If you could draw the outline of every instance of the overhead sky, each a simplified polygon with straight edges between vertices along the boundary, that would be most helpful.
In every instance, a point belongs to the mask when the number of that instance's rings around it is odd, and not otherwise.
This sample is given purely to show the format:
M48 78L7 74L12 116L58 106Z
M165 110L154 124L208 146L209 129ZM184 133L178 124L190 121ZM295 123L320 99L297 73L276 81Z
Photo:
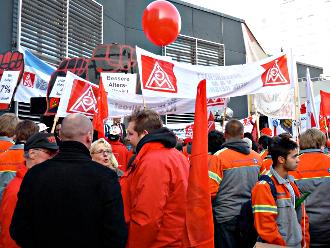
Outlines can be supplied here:
M274 1L266 0L181 0L183 1L245 20L247 24L261 45L268 54L273 54L281 50L281 48L288 49L292 48L297 60L305 63L323 67L325 74L330 77L330 1L326 0L278 0Z

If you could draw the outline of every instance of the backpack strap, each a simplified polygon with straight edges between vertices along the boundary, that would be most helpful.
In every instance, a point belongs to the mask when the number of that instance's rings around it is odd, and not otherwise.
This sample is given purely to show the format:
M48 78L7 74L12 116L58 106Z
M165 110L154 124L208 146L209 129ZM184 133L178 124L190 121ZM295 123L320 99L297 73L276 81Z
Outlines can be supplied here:
M277 191L273 181L272 180L268 175L263 175L259 177L259 181L265 181L269 184L271 191L273 197L276 203L277 197Z

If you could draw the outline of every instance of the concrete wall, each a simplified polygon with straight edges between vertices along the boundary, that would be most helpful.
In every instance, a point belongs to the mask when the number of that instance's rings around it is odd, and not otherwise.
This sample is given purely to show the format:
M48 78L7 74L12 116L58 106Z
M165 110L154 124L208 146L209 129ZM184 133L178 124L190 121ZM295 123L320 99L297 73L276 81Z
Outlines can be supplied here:
M1 0L0 17L0 53L7 52L5 51L11 50L12 33L13 7L14 0Z

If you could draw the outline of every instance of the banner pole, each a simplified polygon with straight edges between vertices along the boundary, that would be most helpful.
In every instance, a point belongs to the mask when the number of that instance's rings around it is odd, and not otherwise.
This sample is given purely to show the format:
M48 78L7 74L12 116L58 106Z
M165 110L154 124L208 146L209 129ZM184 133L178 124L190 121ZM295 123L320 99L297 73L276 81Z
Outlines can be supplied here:
M147 107L144 96L142 94L143 105L144 109L147 109Z
M225 107L224 112L223 118L222 129L223 133L224 132L225 126L225 121L226 117L227 107Z
M297 74L297 69L296 62L294 59L292 49L290 49L291 68L292 70L293 77L292 79L294 83L294 96L295 112L296 130L297 135L296 137L296 141L298 141L298 138L300 134L301 126L300 106L300 105L299 86Z
M260 133L259 118L259 114L256 110L256 120L257 134L257 139L258 141L260 137Z
M52 128L51 131L51 133L54 133L56 125L59 119L58 115L55 115Z

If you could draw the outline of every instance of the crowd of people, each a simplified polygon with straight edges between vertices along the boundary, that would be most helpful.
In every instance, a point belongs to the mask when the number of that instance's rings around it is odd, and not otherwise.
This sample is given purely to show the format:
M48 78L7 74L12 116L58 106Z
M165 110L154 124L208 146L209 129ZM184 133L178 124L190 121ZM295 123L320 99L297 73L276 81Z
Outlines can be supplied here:
M127 119L127 128L117 120L108 128L106 137L94 140L94 131L90 119L80 114L70 114L57 126L54 134L50 133L46 125L27 120L20 120L13 114L7 113L0 116L0 248L33 247L123 247L134 248L167 247L185 247L184 238L186 225L187 193L190 166L189 161L193 143L192 138L181 142L169 128L164 127L159 114L151 110L144 109L135 111ZM213 129L208 135L208 167L210 198L213 210L214 238L214 247L253 247L256 241L290 247L330 247L330 197L328 193L330 186L330 158L326 151L326 135L314 127L302 133L296 143L288 133L273 137L270 128L261 129L261 138L255 141L250 133L244 133L244 126L240 121L233 119L226 124L224 133ZM242 230L242 222L247 222L247 205L252 217L252 228L256 233L255 237Z

